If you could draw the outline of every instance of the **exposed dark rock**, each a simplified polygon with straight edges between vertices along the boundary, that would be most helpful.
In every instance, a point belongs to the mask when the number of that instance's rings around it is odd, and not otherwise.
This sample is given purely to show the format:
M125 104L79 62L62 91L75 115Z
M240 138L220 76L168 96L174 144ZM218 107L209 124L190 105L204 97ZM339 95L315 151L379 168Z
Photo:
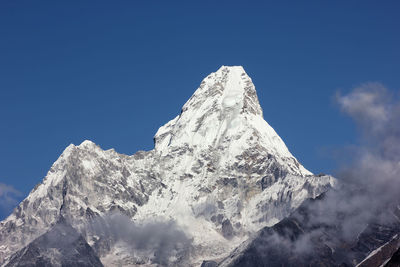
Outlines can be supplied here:
M216 216L214 215L212 216L211 216L210 220L215 223L216 221Z
M224 237L228 239L232 238L234 234L234 230L231 223L229 219L225 219L222 223L222 233Z
M222 214L218 214L216 220L217 218L217 223L220 224L222 223L224 216Z
M386 267L399 267L400 265L400 249L398 249L394 254L389 261L385 266Z
M202 262L201 267L216 267L218 266L217 262L213 261L208 261L206 260Z
M235 178L224 178L218 181L218 183L220 183L224 185L224 186L228 186L229 185L233 187L237 187L238 185L237 179Z
M361 258L366 253L370 252L366 259L363 260L359 265L359 267L370 267L381 266L385 262L392 257L392 256L400 246L400 238L391 228L387 228L381 225L374 224L376 225L371 225L368 229L361 234L358 242L364 254L361 254ZM392 237L389 241L382 246L377 249L373 250L375 244L377 240L386 240L391 237Z
M267 175L269 176L264 176L261 180L260 185L261 183L261 189L264 190L264 189L269 187L274 181L274 177L271 175Z

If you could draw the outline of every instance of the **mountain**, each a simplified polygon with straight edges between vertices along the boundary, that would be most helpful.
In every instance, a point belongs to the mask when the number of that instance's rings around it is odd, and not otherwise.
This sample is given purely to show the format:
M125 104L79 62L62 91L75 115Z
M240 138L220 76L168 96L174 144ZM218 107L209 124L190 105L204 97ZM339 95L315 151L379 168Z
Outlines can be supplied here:
M329 208L326 204L326 194L332 193L333 189L329 192L322 194L316 198L307 200L292 214L271 227L265 227L239 246L227 257L215 266L233 267L260 266L351 266L368 267L383 266L391 257L400 246L400 205L382 211L373 220L360 225L355 225L352 233L346 233L344 225L348 222L356 224L354 218L348 218L349 214L341 214L333 219L329 214ZM397 260L394 255L392 261Z
M62 217L87 241L106 266L125 265L132 266L149 264L199 266L204 259L220 260L250 236L266 226L272 226L291 214L305 199L314 198L335 185L336 181L333 177L325 175L314 175L303 167L293 156L277 133L264 119L254 85L242 67L237 66L231 67L224 66L207 76L183 107L180 114L159 129L154 137L155 147L152 151L140 151L131 156L120 154L113 150L103 150L91 141L85 141L78 146L69 145L53 165L41 184L37 185L8 218L0 223L0 264L7 264L12 256L51 228Z
M96 255L94 251L80 234L66 222L64 218L60 217L59 221L47 232L34 240L28 245L13 255L10 261L6 266L8 267L25 266L37 266L39 267L59 265L64 266L78 266L82 267L99 266L103 266L100 260Z
M398 249L389 260L385 265L385 267L399 267L400 265L400 249Z

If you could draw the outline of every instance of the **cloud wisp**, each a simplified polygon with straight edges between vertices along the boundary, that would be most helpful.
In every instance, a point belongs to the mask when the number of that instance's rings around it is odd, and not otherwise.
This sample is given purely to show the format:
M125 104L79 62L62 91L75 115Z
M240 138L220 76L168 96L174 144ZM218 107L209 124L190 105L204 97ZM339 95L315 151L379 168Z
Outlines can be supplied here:
M166 266L178 261L181 262L185 260L190 252L192 245L192 241L178 225L172 221L149 221L140 224L132 221L130 218L120 213L114 213L94 219L89 227L90 231L101 237L101 239L107 239L114 243L122 242L130 249L129 254L134 256L138 262L146 263L158 264L162 266Z
M320 224L340 227L340 240L352 240L370 223L388 223L392 220L399 220L394 216L388 216L389 211L395 209L400 202L400 101L394 97L381 83L367 83L353 89L348 95L337 95L337 102L341 110L353 119L359 131L360 136L358 148L352 150L351 161L339 170L338 175L340 186L335 190L331 190L318 205L314 205L308 210L311 224Z
M367 83L353 89L348 95L337 95L337 102L341 110L353 119L359 131L360 136L358 147L352 151L351 160L337 173L340 185L336 190L331 190L318 205L313 205L308 211L309 223L330 226L335 229L340 228L338 239L343 240L352 240L371 223L389 223L393 220L399 220L395 216L391 216L389 211L395 209L400 202L400 101L394 96L380 83Z
M351 185L358 189L359 193L352 197L360 198L361 202L361 207L365 202L365 208L373 213L377 212L383 208L388 208L392 204L398 204L400 197L400 101L393 95L380 83L368 83L354 89L350 94L342 96L338 96L338 102L343 112L349 115L356 123L361 134L360 139L360 146L355 152L353 156L353 161L339 172L339 178L347 185Z
M13 186L7 185L3 183L0 183L0 218L1 218L8 215L12 210L19 202L22 195L22 193L14 188Z
M294 260L293 264L301 262L305 264L323 259L333 265L345 262L351 264L364 258L366 253L363 238L369 242L371 235L378 240L380 234L385 234L389 237L400 228L400 101L380 83L367 83L353 89L350 93L343 95L338 94L336 99L341 111L353 119L359 131L359 142L356 148L351 150L353 154L345 157L352 159L338 171L339 185L315 200L308 200L288 219L284 220L271 228L265 228L252 246L260 252L261 257L268 257L262 261L280 263ZM385 229L382 233L378 229Z

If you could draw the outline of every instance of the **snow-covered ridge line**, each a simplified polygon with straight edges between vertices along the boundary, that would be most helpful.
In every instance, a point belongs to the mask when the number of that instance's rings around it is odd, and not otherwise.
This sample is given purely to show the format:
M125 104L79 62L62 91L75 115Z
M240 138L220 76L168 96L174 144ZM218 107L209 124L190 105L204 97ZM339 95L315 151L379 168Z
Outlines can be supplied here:
M400 242L398 234L396 234L387 242L382 245L371 252L369 254L365 259L356 265L356 267L368 266L369 265L368 263L373 257L377 256L377 254L382 252L382 248L383 249L389 245L393 245L394 248L391 251L393 252L387 257L389 257L386 261L387 263L390 259L390 258L395 251L399 248L400 244ZM386 264L384 263L380 266L384 266Z

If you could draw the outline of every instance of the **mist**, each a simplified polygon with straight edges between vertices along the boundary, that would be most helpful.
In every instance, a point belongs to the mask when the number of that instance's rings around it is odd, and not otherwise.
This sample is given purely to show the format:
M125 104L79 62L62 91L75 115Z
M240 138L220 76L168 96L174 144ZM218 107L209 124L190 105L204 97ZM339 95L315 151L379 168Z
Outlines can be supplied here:
M344 222L343 231L346 237L354 228L369 223L373 220L377 222L397 219L393 217L388 217L386 212L398 205L400 198L400 105L398 97L392 94L381 83L366 83L352 90L348 95L337 95L337 101L342 112L350 116L355 122L359 135L359 145L353 151L350 162L339 170L337 179L342 183L338 190L330 192L326 200L329 209L333 209L336 213L340 212L349 217Z
M345 157L352 159L339 169L337 173L339 184L337 188L326 193L322 202L309 208L310 224L340 225L339 238L345 240L354 239L369 223L388 223L399 218L391 215L389 211L393 209L399 204L400 196L400 103L398 98L392 94L380 83L367 83L353 89L350 93L344 95L338 94L336 98L341 111L352 118L356 125L359 137L357 147L345 151L352 154Z
M22 196L22 193L14 188L13 186L5 184L0 182L0 220L4 219L6 217L5 216L9 215L13 208L15 208L18 204L19 203Z
M262 262L281 264L284 262L300 266L302 262L307 265L318 257L323 257L325 261L335 264L345 262L353 264L366 256L359 248L353 249L361 235L375 234L378 227L383 227L389 237L394 229L399 229L400 221L399 211L400 195L400 102L398 96L392 93L380 83L367 83L352 89L348 94L336 94L336 102L341 112L353 120L357 129L358 137L357 144L350 149L344 149L346 159L350 159L337 170L338 185L314 200L307 200L291 216L272 227L263 229L250 248L259 251L258 255L263 258Z
M400 202L400 104L399 99L380 83L367 83L353 89L350 93L344 95L338 94L336 98L340 110L354 120L358 133L358 144L350 150L345 151L352 154L345 157L352 159L338 170L337 176L339 183L338 187L326 193L322 201L316 205L311 205L308 209L309 214L308 223L312 225L322 224L331 228L339 229L337 238L346 241L354 239L371 223L390 223L398 218L391 211L395 209Z
M141 263L146 263L147 261L164 266L166 266L176 261L181 261L185 259L190 251L192 241L174 221L162 221L150 220L140 224L133 221L128 217L120 213L113 213L95 219L91 222L90 229L92 231L102 239L112 240L112 243L123 242L125 247L130 249L129 254L134 256Z

